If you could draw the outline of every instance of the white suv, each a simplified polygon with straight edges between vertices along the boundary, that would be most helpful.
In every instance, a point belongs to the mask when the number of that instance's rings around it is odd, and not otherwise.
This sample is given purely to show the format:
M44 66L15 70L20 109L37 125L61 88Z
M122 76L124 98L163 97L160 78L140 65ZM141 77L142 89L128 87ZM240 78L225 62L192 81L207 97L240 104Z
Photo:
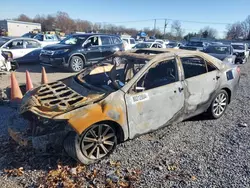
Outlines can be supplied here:
M234 55L236 55L236 62L242 63L246 63L249 57L249 53L248 44L244 43L232 43L233 51Z
M42 47L44 47L48 45L55 44L59 43L61 39L57 35L53 34L38 34L33 38L39 40L42 45Z
M133 49L131 48L134 47L136 43L135 39L133 38L122 38L124 37L120 38L124 41L125 50Z

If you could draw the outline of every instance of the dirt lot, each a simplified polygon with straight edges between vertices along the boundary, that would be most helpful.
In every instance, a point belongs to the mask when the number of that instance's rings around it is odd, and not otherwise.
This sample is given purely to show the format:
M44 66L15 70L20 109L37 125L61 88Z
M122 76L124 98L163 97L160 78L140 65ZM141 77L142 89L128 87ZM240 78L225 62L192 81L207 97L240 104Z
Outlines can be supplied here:
M236 100L231 103L226 113L221 119L215 120L208 120L201 116L192 119L175 125L168 126L162 129L149 134L144 135L136 139L120 144L110 157L92 165L86 167L78 164L63 153L53 153L55 152L41 154L35 153L30 149L25 149L18 146L8 138L6 127L11 120L9 119L13 114L17 114L15 110L5 105L0 106L0 127L2 131L0 133L0 181L1 187L52 187L56 185L63 186L73 187L74 184L80 187L126 187L244 187L250 187L250 108L250 84L250 77L248 73L250 70L250 63L241 66L242 74L239 91ZM49 81L56 80L71 75L71 74L64 72L55 73L56 69L47 69ZM29 67L33 81L39 84L41 67L37 66L26 66ZM17 73L18 81L24 84L25 78L25 65ZM8 76L1 76L0 88L9 86L10 81ZM20 124L26 122L16 119Z

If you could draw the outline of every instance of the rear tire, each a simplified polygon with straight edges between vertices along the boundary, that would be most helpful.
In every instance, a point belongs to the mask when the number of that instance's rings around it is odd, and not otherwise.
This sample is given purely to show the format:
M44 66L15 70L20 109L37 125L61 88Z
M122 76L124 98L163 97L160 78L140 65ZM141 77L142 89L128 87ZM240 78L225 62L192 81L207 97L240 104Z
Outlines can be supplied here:
M117 138L115 129L113 129L110 125L104 124L95 124L83 132L80 136L73 132L65 139L64 143L64 147L67 153L72 157L84 164L89 164L94 163L109 155L115 148L117 144Z
M212 102L208 110L208 112L209 116L213 119L217 119L221 117L225 112L227 108L229 100L229 98L228 94L225 90L221 90L215 97Z
M71 56L69 67L72 73L73 72L78 72L82 70L84 66L84 64L85 64L83 59L81 57L77 56L73 56L72 58Z

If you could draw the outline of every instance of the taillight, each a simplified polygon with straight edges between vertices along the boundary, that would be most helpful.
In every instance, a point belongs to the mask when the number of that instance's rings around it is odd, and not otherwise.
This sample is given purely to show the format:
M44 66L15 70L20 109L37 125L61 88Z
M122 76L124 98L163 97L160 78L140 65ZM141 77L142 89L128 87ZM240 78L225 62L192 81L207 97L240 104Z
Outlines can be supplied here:
M237 70L238 74L240 74L240 67L238 66L236 70Z

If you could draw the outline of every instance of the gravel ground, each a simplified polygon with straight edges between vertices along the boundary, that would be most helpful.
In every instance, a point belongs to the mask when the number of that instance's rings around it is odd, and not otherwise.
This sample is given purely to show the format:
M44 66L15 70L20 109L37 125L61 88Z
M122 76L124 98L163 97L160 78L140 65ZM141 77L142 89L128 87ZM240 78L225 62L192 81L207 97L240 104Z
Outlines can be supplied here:
M125 175L131 187L238 187L250 187L250 108L250 95L250 77L247 72L250 72L250 62L242 66L242 73L240 87L236 99L231 103L224 116L217 120L208 120L203 116L196 117L190 120L174 125L168 126L162 129L149 134L144 135L133 140L120 144L110 157L99 162L99 163L85 167L85 177L81 176L80 180L90 187L103 187L108 186L112 187L108 182L107 178L115 182L119 181ZM11 114L16 113L14 110L6 106L0 106L0 126L1 130L0 135L0 181L1 187L36 187L46 184L48 188L53 186L45 183L49 180L47 173L63 168L57 164L74 170L78 164L64 154L52 153L40 155L35 153L30 149L22 148L18 146L8 138L6 129ZM33 66L31 76L34 82L39 83L40 79L39 71L42 69L38 66ZM68 76L69 73L60 73L54 74L53 70L49 70L48 78L51 81ZM7 87L9 82L9 76L2 76L0 84L2 88ZM24 70L16 73L19 81L24 83L25 77ZM13 173L13 169L17 169L22 167L20 176ZM90 179L87 172L94 174ZM12 171L6 171L3 169L12 169ZM129 174L135 175L135 177L127 176ZM99 171L96 176L95 170ZM242 125L246 122L246 126Z

